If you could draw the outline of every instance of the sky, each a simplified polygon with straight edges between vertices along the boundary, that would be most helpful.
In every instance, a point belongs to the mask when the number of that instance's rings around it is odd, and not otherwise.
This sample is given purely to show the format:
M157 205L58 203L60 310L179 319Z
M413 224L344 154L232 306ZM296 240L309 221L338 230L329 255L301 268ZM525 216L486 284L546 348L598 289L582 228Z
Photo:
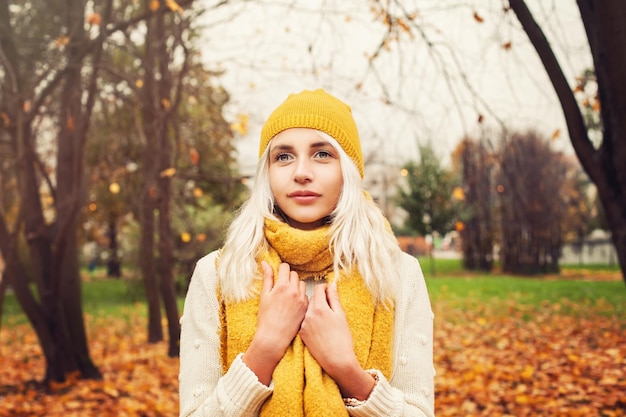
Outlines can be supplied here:
M554 149L571 152L564 119L557 99L539 60L512 11L504 12L502 0L401 0L404 10L392 9L396 17L405 11L416 16L408 31L398 31L374 59L370 59L386 35L387 27L376 16L374 2L366 0L281 0L275 1L236 1L204 14L201 48L207 68L224 71L219 81L231 95L226 117L233 121L242 113L248 117L248 133L236 140L243 174L252 173L256 164L259 133L266 117L291 93L305 89L324 88L351 105L359 130L365 157L371 167L397 167L410 160L419 160L419 145L432 145L445 164L463 136L477 137L481 132L504 124L510 129L535 129L550 138L556 130L561 134L552 141ZM529 6L546 33L572 86L577 75L592 65L575 0L528 1ZM215 0L200 0L209 8Z

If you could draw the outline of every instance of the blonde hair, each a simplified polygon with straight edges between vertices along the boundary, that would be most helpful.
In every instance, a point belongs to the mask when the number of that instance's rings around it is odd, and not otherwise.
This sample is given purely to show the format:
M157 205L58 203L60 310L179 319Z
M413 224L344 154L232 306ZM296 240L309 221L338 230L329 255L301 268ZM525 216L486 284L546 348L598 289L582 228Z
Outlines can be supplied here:
M386 219L379 208L363 190L361 176L355 164L335 139L323 132L315 130L321 137L326 140L338 151L343 179L343 188L337 205L331 214L330 242L334 258L334 271L349 270L356 266L377 303L391 303L397 296L401 278L397 267L401 251ZM264 233L264 218L278 219L274 214L274 201L269 182L269 146L267 146L259 160L250 197L231 224L219 258L217 273L221 292L227 301L243 301L251 295L252 281L260 275L256 257L268 248Z

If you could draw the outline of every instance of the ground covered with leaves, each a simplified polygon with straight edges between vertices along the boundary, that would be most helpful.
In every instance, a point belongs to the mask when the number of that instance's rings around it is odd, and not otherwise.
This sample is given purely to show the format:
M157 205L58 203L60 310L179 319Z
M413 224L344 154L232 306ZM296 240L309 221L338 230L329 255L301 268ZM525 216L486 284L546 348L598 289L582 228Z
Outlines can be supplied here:
M508 306L498 306L496 312L491 305L469 310L440 305L435 332L436 394L436 410L438 416L626 416L626 322L624 316L602 315L594 308L565 303L545 304L538 307L520 305L511 300ZM597 309L611 311L600 304Z
M570 304L566 302L525 305L513 300L474 305L452 300L439 300L434 303L435 315L436 414L442 416L626 416L626 317L599 301L593 305ZM43 391L36 382L42 378L44 365L34 333L28 325L5 323L0 333L0 416L178 416L177 377L179 360L166 357L166 344L149 345L145 343L146 328L142 306L125 309L119 318L87 318L92 357L104 375L103 381L70 381Z

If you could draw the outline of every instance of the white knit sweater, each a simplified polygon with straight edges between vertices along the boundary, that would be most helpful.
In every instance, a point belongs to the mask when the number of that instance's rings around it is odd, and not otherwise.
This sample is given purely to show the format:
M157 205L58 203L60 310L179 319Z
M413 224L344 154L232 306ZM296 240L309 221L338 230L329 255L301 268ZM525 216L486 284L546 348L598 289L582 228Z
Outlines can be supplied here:
M220 354L220 333L219 303L216 293L217 281L215 267L216 251L198 261L190 283L183 310L180 352L180 416L258 416L262 404L273 392L273 383L268 387L259 382L256 376L243 362L240 354L230 367L226 374L222 374ZM372 370L378 374L379 381L367 401L357 407L347 407L350 416L434 416L433 318L434 318L421 268L415 258L405 254L402 258L403 283L400 296L395 305L393 372L388 382L380 372Z

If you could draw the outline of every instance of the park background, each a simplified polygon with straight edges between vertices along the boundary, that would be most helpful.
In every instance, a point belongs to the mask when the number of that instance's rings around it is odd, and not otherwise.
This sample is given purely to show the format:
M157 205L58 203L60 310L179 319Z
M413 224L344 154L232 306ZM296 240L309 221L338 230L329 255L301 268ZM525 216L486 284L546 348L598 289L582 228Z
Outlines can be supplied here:
M255 166L258 136L265 117L290 92L323 86L350 104L359 126L367 167L364 184L390 219L403 247L421 258L435 313L436 406L438 415L624 415L626 295L610 225L601 203L602 178L591 163L581 168L581 155L547 73L518 19L521 1L460 2L194 1L6 1L0 10L2 59L0 243L2 258L0 352L0 415L177 415L178 320L191 269L200 256L219 246L231 214L246 195ZM615 141L605 136L601 71L597 74L578 6L573 1L527 2L548 37L585 125L588 153L622 155L624 136ZM625 43L617 43L610 52L620 54Z

